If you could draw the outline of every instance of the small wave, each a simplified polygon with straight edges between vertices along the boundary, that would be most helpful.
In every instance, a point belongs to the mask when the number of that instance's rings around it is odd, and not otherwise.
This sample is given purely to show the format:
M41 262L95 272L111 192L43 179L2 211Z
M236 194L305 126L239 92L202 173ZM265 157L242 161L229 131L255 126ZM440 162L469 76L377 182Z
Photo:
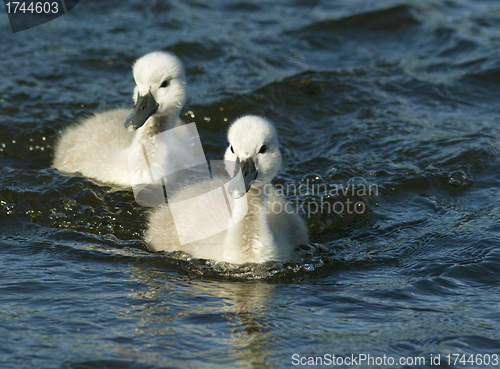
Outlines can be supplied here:
M218 262L202 259L194 259L188 255L181 252L164 253L164 252L152 254L144 261L151 264L168 272L173 270L192 279L206 279L224 281L263 281L271 283L299 283L306 280L329 276L336 272L347 269L365 269L375 267L381 264L393 263L395 261L393 257L386 255L374 255L362 245L343 240L328 246L324 244L312 244L301 246L294 261L286 262L268 262L260 264L233 264L225 262Z
M470 72L466 74L466 77L478 79L482 80L496 83L500 83L500 67L495 67L497 68L494 68L482 70L478 72Z
M208 40L202 43L196 42L178 42L168 49L177 56L184 61L188 61L197 60L205 62L215 59L224 57L224 51L221 44Z
M416 11L411 7L407 5L400 5L389 8L354 15L339 19L319 21L298 30L291 31L290 34L298 35L304 37L323 37L329 34L335 34L341 37L345 31L366 34L366 31L377 32L395 32L407 30L421 23L416 16Z
M264 9L258 5L254 3L250 2L239 1L239 2L232 3L224 7L225 10L233 12L250 12L261 11Z

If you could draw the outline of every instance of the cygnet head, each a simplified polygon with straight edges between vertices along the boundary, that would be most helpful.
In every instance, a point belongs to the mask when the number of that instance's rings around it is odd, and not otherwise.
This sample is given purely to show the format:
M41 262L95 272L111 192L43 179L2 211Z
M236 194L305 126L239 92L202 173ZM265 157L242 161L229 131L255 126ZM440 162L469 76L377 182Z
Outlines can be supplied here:
M262 187L270 183L280 169L282 158L279 149L278 137L275 128L270 122L263 118L258 116L244 116L235 121L229 129L228 134L229 147L227 149L224 156L225 161L229 163L236 162L236 166L235 175L239 166L243 177L244 187L236 174L229 185L228 191L233 198L240 198L253 187Z
M125 123L126 129L133 130L140 128L147 120L150 116L173 116L177 115L184 104L186 98L184 69L180 60L175 56L169 53L163 52L152 52L143 56L136 61L133 66L133 74L136 84L134 91L134 98L135 106L133 111L127 119Z

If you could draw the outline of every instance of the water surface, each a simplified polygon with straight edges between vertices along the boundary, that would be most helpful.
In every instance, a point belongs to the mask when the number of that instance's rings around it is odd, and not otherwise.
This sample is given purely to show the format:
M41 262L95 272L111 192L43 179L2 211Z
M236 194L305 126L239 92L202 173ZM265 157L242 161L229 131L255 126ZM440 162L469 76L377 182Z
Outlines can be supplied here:
M482 365L444 363L444 355L499 355L500 285L500 129L500 4L495 0L356 1L350 0L240 1L81 1L70 13L40 27L13 34L3 9L0 15L0 218L0 358L2 368L36 367L41 368L293 368L292 356L354 355L389 356L396 358L395 368L418 367L398 363L399 358L425 357L424 367L431 367L430 358L441 354L443 367L495 367ZM135 59L152 50L168 50L179 56L186 66L189 98L181 117L197 124L208 159L220 159L225 151L227 126L237 117L250 113L268 116L277 126L285 164L275 184L341 186L364 183L378 186L377 195L351 198L367 206L362 213L303 213L309 227L311 244L301 247L299 258L289 263L235 266L148 251L141 240L147 211L136 204L131 191L60 173L50 167L55 139L63 127L98 110L131 105L134 85L130 68ZM289 198L307 206L325 193L297 193ZM327 201L347 201L350 196L337 195Z

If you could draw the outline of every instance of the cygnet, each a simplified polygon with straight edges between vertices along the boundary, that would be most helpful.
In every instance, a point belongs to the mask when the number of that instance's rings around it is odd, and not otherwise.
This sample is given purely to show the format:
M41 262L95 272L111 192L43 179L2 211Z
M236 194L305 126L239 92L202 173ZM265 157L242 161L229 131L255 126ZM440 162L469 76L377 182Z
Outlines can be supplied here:
M152 251L182 251L196 258L209 259L234 263L260 263L268 261L285 261L293 259L296 246L308 243L308 232L304 221L271 183L281 166L282 158L280 153L277 134L273 125L264 118L256 116L245 116L235 121L230 127L228 133L229 145L224 155L225 163L230 163L241 171L228 182L219 178L197 182L186 186L168 199L169 206L154 209L150 215L145 236L146 243ZM208 189L218 187L225 192L230 206L223 204L222 210L230 208L232 212L229 220L221 215L220 199L199 195ZM222 230L205 238L214 227L206 224L218 224ZM235 170L228 164L228 172Z
M176 56L165 52L152 52L138 59L133 66L133 74L136 84L134 91L135 106L133 110L127 109L118 109L95 113L90 117L70 126L63 130L56 144L53 166L63 172L82 175L105 183L132 186L129 164L129 153L133 147L146 141L154 142L154 135L183 124L178 115L186 100L185 74L182 63ZM132 165L139 174L135 173L135 179L143 177L143 183L150 183L149 168ZM156 156L162 161L161 153Z

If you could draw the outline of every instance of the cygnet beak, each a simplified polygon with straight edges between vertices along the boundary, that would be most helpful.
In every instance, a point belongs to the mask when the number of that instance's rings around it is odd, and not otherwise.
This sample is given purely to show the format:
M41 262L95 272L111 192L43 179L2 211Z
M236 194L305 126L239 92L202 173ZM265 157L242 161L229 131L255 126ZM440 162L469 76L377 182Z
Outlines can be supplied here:
M234 176L230 182L228 188L228 193L235 199L243 197L249 190L251 186L256 179L258 174L258 170L256 169L255 162L250 158L240 162L239 157L236 162ZM241 169L241 173L243 180L241 180L239 169Z
M143 96L138 96L137 102L132 112L125 122L125 126L129 131L133 131L143 126L147 119L157 111L159 104L155 100L150 91L149 93Z

